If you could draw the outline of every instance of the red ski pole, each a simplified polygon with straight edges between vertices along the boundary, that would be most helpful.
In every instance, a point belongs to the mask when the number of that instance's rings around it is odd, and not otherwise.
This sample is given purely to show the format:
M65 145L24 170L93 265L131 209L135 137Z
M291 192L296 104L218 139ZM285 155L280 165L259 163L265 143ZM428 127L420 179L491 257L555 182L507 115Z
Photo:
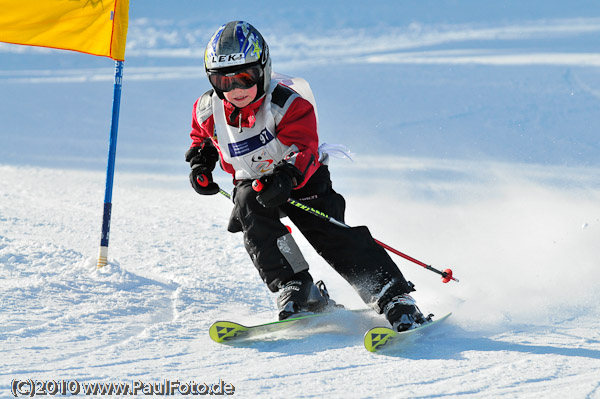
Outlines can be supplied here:
M442 282L447 283L451 280L458 282L460 281L452 276L452 270L448 268L443 271L438 270L429 265L426 264L399 251L384 243L376 239L373 239L376 243L391 252L426 269L438 274L442 276ZM348 228L352 227L320 211L299 202L290 198L286 201L290 204L311 214L326 220L341 227Z
M424 267L426 269L434 272L441 275L443 283L447 283L451 280L458 282L460 281L452 276L452 270L448 268L443 271L440 271L432 267L399 251L376 239L374 239L375 242L384 248L393 253L420 266Z
M375 242L387 250L403 258L437 274L441 275L443 283L447 283L452 280L458 282L460 281L454 277L451 269L448 268L443 271L438 270L410 256L403 253L376 239L374 239ZM352 227L322 212L299 202L289 197L287 201L291 205L292 205L313 215L321 218L340 227L346 228L350 228ZM262 190L263 186L259 179L253 182L253 189L258 192ZM225 191L221 189L220 193L230 199L231 199L231 195Z

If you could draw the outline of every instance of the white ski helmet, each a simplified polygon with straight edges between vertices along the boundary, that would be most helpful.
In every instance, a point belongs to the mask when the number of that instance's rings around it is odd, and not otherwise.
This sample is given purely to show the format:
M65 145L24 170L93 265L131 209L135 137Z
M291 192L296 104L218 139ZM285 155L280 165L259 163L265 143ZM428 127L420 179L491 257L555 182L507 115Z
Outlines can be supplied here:
M255 100L268 93L271 79L271 61L267 44L260 32L249 23L242 21L232 21L220 27L214 34L206 47L204 61L205 70L211 84L220 98L223 98L223 92L231 90L236 87L247 88L257 84L257 95Z

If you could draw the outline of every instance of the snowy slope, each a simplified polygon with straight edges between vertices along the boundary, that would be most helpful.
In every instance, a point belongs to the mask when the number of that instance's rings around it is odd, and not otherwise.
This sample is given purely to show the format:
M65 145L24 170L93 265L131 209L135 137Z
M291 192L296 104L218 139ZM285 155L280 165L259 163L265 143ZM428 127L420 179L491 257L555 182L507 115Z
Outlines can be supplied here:
M526 4L441 1L436 8L409 2L357 6L352 10L335 1L300 9L267 2L272 12L234 5L230 10L201 10L192 0L180 1L166 9L161 2L145 0L145 10L132 3L108 267L96 271L95 258L99 242L113 67L108 59L0 44L0 183L0 397L11 397L11 381L27 379L97 382L227 381L235 386L235 397L264 398L348 397L600 398L600 284L596 276L600 262L600 159L597 127L600 120L600 52L600 7L587 2L531 1ZM200 69L203 45L217 25L240 16L252 22L268 36L277 70L308 78L318 100L322 141L345 144L355 152L354 162L334 158L331 166L335 188L348 198L347 223L368 225L376 238L440 269L451 267L460 283L441 284L438 276L398 258L398 265L419 290L414 295L424 312L455 312L446 324L393 354L373 355L362 349L362 330L384 322L375 315L345 316L340 330L307 337L300 332L274 342L253 342L235 347L214 344L207 335L208 326L217 319L232 318L249 324L275 318L275 297L264 287L243 248L240 236L225 232L231 204L221 196L199 197L188 185L184 159L193 100L209 87ZM352 308L365 307L357 296L295 232L316 277L324 279L334 298ZM231 190L230 179L222 174L217 179L223 188Z

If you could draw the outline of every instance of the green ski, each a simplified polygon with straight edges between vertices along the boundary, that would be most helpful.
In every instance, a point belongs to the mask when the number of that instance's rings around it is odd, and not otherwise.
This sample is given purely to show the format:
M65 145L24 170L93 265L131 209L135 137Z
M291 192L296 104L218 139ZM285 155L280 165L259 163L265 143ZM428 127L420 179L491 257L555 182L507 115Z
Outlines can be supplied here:
M209 330L209 334L212 340L218 343L223 343L240 341L276 332L294 327L302 327L318 325L321 324L316 320L314 324L311 320L317 319L322 320L326 323L330 323L334 324L340 321L337 317L345 317L352 314L370 313L371 309L353 309L337 308L336 310L320 313L308 313L304 315L279 321L275 321L262 324L247 326L231 321L218 321L212 324Z
M324 312L319 314L310 314L293 318L256 325L250 326L245 326L235 322L229 321L218 321L212 324L209 330L209 334L212 340L218 343L230 342L235 341L239 341L254 337L271 333L286 329L296 325L304 323L309 319L325 315Z
M413 334L422 332L423 330L447 319L452 313L449 313L442 317L434 320L429 317L427 318L431 321L426 322L418 327L408 330L400 332L397 332L390 328L386 327L375 327L366 332L364 336L364 345L367 350L371 352L376 352L391 344L396 344Z

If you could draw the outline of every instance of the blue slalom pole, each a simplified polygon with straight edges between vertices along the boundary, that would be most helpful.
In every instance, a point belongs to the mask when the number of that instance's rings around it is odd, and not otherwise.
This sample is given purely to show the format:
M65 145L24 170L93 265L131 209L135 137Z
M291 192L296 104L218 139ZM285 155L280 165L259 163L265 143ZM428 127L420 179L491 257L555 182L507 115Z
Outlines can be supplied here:
M112 203L112 195L114 176L119 116L122 85L124 61L115 61L115 74L113 100L111 128L109 143L109 147L107 167L104 206L102 225L102 233L99 254L97 264L97 268L103 268L107 263Z

